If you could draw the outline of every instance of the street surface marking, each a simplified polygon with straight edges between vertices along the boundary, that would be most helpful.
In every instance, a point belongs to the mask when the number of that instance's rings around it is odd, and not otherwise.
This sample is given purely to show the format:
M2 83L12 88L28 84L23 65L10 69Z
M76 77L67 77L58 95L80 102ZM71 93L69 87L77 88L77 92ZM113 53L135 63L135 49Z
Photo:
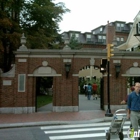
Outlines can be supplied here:
M91 140L95 140L97 138L101 140L105 140L106 136L106 131L109 130L111 123L112 122L98 122L100 123L82 124L77 124L65 125L47 126L43 126L39 128L45 132L43 133L47 134L50 140L66 140L71 139L76 140L76 139L80 140L80 138L83 139L90 138L94 138ZM123 127L124 140L128 140L127 135L128 130L130 127L130 122L128 121L126 121ZM120 138L119 137L116 133L115 137L112 137L111 135L111 140L117 140ZM116 138L117 136L118 138Z

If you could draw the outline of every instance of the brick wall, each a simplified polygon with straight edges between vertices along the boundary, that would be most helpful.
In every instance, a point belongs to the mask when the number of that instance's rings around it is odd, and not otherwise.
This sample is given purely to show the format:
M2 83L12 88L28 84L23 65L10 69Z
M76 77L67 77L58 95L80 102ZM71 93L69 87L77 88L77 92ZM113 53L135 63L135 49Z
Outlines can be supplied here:
M42 62L44 61L48 61L48 66L52 68L56 71L57 74L61 74L61 76L54 76L53 79L53 107L73 107L78 107L79 103L78 94L78 74L80 70L81 69L86 66L91 64L90 63L90 59L95 55L89 57L88 54L86 57L81 55L79 56L81 57L74 57L75 54L61 57L54 57L56 56L48 57L16 57L16 62L15 76L13 77L1 77L0 82L0 109L3 108L19 108L17 107L26 108L33 108L35 107L36 89L36 77L32 76L28 76L32 74L33 74L36 69L42 66ZM111 105L119 105L121 100L125 99L127 92L127 78L126 76L122 76L120 75L125 74L128 69L132 67L134 62L138 62L139 65L140 63L140 59L139 61L138 57L134 59L122 58L122 56L117 56L121 58L112 58L110 62L110 101ZM18 74L26 74L26 88L25 92L18 92ZM63 59L65 59L66 58L70 58L72 62L71 63L71 67L70 72L68 76L68 78L66 78L65 66L64 65ZM113 60L121 60L121 71L118 78L116 78L115 68ZM104 75L104 102L106 106L107 104L107 77L108 76ZM104 53L99 56L95 57L95 65L100 66L101 59L104 54ZM12 85L3 85L3 80L11 80ZM20 58L21 59L27 60L23 62L19 62ZM27 113L28 111L23 110Z

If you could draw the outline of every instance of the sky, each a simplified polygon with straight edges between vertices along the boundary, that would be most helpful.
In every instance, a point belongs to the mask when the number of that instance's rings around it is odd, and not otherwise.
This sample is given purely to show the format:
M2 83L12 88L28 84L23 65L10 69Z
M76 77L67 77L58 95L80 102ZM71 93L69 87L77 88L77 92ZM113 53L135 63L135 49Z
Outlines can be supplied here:
M140 0L53 0L56 2L54 3L62 2L66 5L64 6L70 10L70 12L68 13L66 13L62 16L63 20L59 23L60 33L65 32L63 31L68 31L72 30L77 31L81 31L82 33L87 32L91 32L91 30L96 28L102 25L106 25L108 20L110 22L119 21L123 21L127 23L132 22L133 22L135 17L138 13L140 10Z

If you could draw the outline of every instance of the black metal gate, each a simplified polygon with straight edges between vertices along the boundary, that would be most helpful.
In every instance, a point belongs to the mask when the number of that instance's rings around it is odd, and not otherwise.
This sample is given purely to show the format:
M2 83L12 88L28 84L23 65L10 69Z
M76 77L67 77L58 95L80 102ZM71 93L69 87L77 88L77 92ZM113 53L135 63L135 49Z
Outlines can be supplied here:
M101 78L100 83L100 109L104 110L104 78Z

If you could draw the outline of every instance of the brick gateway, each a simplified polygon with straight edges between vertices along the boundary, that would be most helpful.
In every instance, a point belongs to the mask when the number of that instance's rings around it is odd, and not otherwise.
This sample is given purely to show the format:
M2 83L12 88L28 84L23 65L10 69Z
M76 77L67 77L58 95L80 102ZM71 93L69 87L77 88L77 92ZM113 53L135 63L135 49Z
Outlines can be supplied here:
M30 113L35 112L36 108L35 100L36 96L35 94L36 92L36 77L42 77L49 76L53 77L53 110L51 110L55 112L74 111L79 111L78 86L78 82L79 78L78 74L80 70L85 66L90 65L95 65L100 67L100 63L102 58L106 58L106 50L96 50L92 49L78 50L72 50L67 46L62 50L32 50L28 49L23 44L15 53L15 63L10 71L6 73L1 72L0 77L0 113ZM114 52L114 56L110 62L110 99L111 109L115 109L122 108L120 101L126 97L127 91L127 77L139 77L140 73L140 52L134 52L118 51L117 48ZM107 76L105 73L103 76L104 81L103 84L104 89L103 90L104 95L103 98L103 103L104 109L107 109ZM115 63L121 63L121 70L119 74L118 78L116 78ZM66 77L65 63L71 63L71 68L67 78Z

